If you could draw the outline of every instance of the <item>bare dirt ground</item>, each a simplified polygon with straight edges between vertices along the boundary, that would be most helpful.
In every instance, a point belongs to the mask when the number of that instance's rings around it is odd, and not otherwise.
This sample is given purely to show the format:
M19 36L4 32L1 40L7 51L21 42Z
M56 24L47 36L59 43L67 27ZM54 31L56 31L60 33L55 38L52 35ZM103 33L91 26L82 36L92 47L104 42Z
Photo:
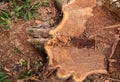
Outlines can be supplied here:
M38 68L42 69L44 64L46 63L46 58L42 58L42 55L45 55L44 57L46 57L46 55L36 50L33 46L34 45L30 44L27 40L31 37L28 34L27 29L30 27L39 25L43 23L45 23L46 24L42 26L45 27L47 27L46 26L51 28L55 26L57 22L56 21L59 14L54 5L53 1L49 1L49 5L47 7L43 7L41 6L38 11L40 15L41 20L35 20L25 21L21 19L11 25L11 28L7 31L5 31L1 26L0 31L0 64L1 70L5 72L11 76L12 76L13 81L15 81L16 82L17 78L18 77L27 71L29 71L35 74L33 71L38 70ZM23 66L22 63L25 63ZM38 66L36 69L36 65Z

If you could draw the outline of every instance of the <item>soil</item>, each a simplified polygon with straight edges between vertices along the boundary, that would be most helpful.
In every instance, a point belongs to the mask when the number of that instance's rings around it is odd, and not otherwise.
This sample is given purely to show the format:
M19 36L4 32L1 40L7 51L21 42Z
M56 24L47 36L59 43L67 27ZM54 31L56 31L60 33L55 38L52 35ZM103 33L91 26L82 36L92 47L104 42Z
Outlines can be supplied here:
M46 57L46 55L40 52L36 50L32 44L28 42L28 39L32 38L28 35L27 29L33 26L39 26L41 24L45 23L45 26L42 27L46 27L47 26L51 28L55 26L58 21L56 21L59 16L58 10L56 10L54 3L50 0L48 5L46 7L40 6L40 8L36 11L38 11L40 15L38 16L42 19L40 20L34 20L34 19L29 21L25 21L21 19L16 22L15 22L9 27L11 27L8 31L4 30L1 26L0 31L0 65L1 71L3 71L10 75L12 80L15 82L16 82L18 77L27 71L31 71L34 75L36 73L33 71L37 71L37 73L39 68L39 71L43 70L44 67L46 62L45 58L43 58L43 55L45 55L44 57ZM27 65L22 66L22 62L27 62ZM36 65L40 66L37 68L34 66ZM5 6L0 6L3 7ZM4 5L3 3L2 5Z

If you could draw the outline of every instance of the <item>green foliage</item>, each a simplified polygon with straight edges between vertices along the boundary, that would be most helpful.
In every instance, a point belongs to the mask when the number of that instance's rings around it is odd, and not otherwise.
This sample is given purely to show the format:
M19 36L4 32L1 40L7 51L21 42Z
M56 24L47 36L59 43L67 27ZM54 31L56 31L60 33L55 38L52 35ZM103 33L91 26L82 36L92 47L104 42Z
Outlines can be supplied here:
M32 72L30 71L25 71L23 74L17 77L19 79L21 79L32 76Z
M1 11L1 14L0 18L3 22L10 23L9 13L4 11Z
M10 19L9 13L5 11L0 11L0 25L3 25L4 29L7 30L11 27L8 26L11 24L11 20L12 16Z
M23 18L24 20L29 20L33 18L35 18L34 15L38 14L36 11L39 7L41 3L39 0L33 2L33 0L21 0L21 1L10 0L10 5L12 5L12 6L9 6L11 10L12 9L13 13L12 15L14 15L18 19L18 18ZM18 4L18 3L20 3ZM13 8L13 9L12 9Z
M10 82L10 81L6 79L9 78L9 76L3 72L0 72L0 82Z
M22 61L21 64L22 62L22 66L27 66L27 61Z
M47 6L49 2L49 0L44 0L42 5L45 6Z
M9 30L10 28L10 26L6 25L4 27L5 30Z
M23 54L21 50L19 48L15 47L14 48L15 52L17 52L19 54Z
M38 19L38 17L39 19L38 14L36 10L40 7L38 6L47 6L49 1L50 0L42 0L44 1L40 0L8 0L8 9L6 10L0 10L0 26L4 27L5 30L7 30L11 27L9 27L13 21L17 21L19 19L29 20L35 18L33 19Z

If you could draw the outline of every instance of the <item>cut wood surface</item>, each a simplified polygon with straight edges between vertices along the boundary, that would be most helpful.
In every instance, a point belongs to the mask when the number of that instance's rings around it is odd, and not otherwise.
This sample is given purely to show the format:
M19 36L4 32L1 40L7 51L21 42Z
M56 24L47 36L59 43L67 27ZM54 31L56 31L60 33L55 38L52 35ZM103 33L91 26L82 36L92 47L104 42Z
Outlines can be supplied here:
M76 0L69 4L64 4L66 5L62 6L62 10L64 14L63 19L61 22L54 30L50 31L50 33L53 37L53 39L49 40L45 48L46 48L48 55L50 59L49 61L49 65L51 65L54 67L59 67L57 74L58 77L61 78L67 78L71 76L73 76L74 81L77 82L82 82L88 75L96 73L107 74L107 69L105 65L107 65L105 61L106 56L108 56L111 51L113 43L115 42L117 38L115 36L114 30L107 29L103 29L105 28L119 23L119 19L113 14L109 14L111 13L106 9L104 7L98 6L96 8L96 0L91 0L87 1L81 0Z

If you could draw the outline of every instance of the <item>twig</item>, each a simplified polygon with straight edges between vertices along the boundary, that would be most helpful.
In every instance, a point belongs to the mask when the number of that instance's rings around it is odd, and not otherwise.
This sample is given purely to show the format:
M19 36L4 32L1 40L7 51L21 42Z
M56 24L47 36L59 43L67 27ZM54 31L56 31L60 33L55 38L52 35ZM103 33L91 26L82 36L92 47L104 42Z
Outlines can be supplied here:
M116 82L120 82L120 80L118 79L110 78L108 79Z
M116 28L120 27L120 24L115 25L109 26L103 28L103 29L107 29Z
M117 46L118 40L113 44L113 46L111 51L112 51L110 55L110 57L111 59L114 54L115 50Z

